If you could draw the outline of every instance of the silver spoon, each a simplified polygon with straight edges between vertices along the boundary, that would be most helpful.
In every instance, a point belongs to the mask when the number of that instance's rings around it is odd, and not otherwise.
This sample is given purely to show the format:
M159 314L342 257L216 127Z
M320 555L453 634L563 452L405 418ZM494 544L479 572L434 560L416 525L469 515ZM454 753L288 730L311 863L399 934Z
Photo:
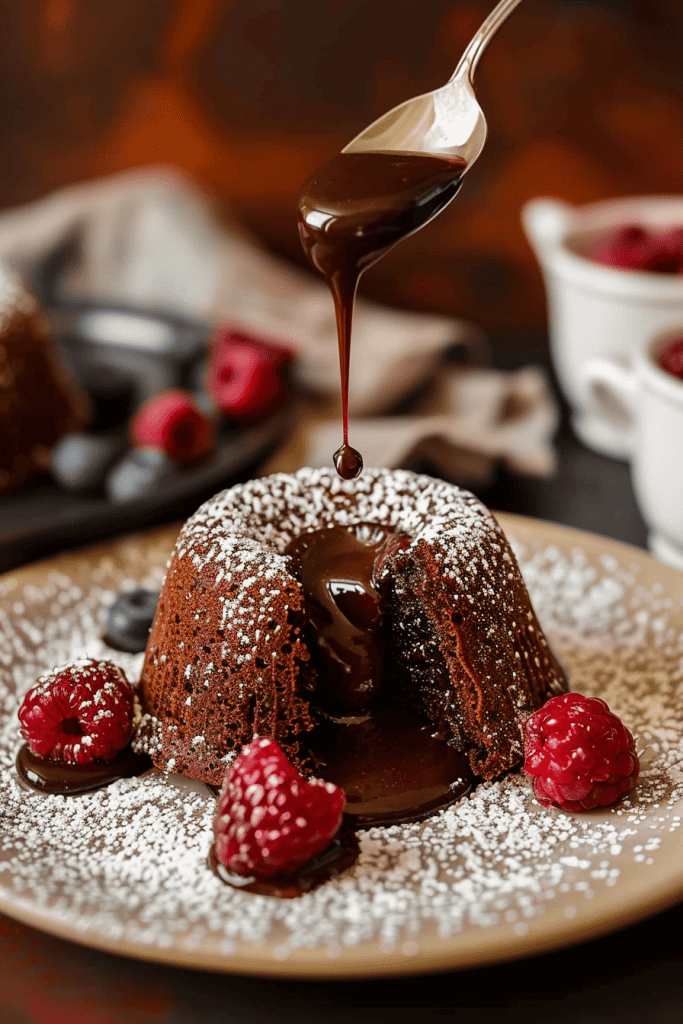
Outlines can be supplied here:
M347 153L399 151L403 152L454 155L461 157L469 168L479 155L486 139L487 129L485 118L474 94L473 76L481 55L496 32L521 0L500 0L468 45L451 79L442 87L404 102L379 118L352 140L341 152Z

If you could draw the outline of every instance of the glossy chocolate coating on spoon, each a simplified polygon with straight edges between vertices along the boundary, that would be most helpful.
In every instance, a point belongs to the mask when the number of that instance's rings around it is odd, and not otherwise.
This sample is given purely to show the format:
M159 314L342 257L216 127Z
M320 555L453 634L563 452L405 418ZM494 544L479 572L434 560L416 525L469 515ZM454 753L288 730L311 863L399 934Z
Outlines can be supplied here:
M341 378L343 425L343 444L334 459L336 469L343 478L352 479L362 470L362 457L348 444L348 386L353 305L360 275L398 242L424 225L441 211L458 191L466 165L460 157L390 152L365 152L361 153L341 153L318 170L304 185L299 202L299 229L303 247L310 260L326 279L334 298L338 335Z

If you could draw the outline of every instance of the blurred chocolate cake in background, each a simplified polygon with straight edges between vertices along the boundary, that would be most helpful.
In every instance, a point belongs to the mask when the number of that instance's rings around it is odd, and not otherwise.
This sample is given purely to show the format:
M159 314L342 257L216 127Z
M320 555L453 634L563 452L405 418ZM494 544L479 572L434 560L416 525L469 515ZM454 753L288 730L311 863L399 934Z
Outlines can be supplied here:
M52 446L63 435L80 427L87 421L88 401L77 388L52 345L35 299L23 286L18 278L0 264L0 494L14 489L48 468Z

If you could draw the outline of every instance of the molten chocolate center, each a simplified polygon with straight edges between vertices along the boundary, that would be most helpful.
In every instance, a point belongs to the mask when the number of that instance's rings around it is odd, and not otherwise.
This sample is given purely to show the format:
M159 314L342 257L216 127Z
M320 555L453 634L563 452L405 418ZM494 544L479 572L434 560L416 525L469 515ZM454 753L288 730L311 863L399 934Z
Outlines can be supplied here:
M345 815L361 827L417 820L463 795L472 785L473 777L465 757L434 736L432 727L419 713L397 708L382 687L385 656L382 623L386 604L378 582L383 565L392 554L410 543L410 538L384 527L363 525L352 530L336 526L300 535L287 548L303 587L308 618L309 648L320 678L314 700L324 719L311 742L325 778L343 788L347 797Z
M378 696L384 663L384 646L380 629L383 612L383 601L376 582L376 572L389 552L410 543L408 536L395 534L385 527L365 527L366 540L362 540L354 533L339 525L300 535L286 549L292 557L304 590L311 646L319 668L319 683L315 701L322 710L336 714L356 711L368 707Z

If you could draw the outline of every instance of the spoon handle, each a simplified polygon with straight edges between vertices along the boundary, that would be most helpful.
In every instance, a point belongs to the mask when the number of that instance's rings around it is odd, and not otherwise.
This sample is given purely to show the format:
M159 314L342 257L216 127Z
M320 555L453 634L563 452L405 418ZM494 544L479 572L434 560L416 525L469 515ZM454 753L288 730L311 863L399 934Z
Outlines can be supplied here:
M468 45L450 81L459 80L466 76L472 84L475 70L481 55L499 28L522 0L500 0L496 7L492 10Z

